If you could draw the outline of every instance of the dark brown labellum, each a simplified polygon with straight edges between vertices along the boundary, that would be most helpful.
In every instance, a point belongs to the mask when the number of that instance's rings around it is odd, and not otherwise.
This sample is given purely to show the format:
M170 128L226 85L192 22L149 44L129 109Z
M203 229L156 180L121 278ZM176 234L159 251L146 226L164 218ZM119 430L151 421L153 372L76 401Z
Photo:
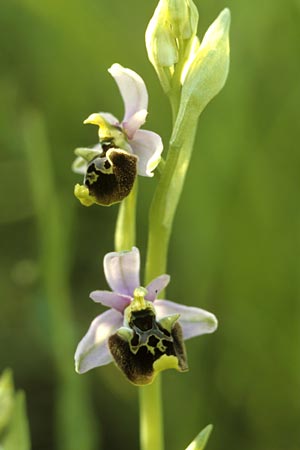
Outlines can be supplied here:
M155 315L151 309L145 309L138 311L133 311L129 325L133 333L131 339L126 339L122 337L117 333L113 335L109 338L109 347L113 357L117 365L131 382L137 385L142 385L151 383L156 374L154 366L155 362L165 355L176 357L178 364L177 368L180 372L188 370L185 348L183 340L181 327L178 322L175 322L170 332L164 328L160 323L156 321Z
M120 149L112 148L107 153L107 157L97 157L89 163L84 180L84 184L88 187L90 196L93 196L98 204L107 206L121 201L131 192L137 173L137 156L128 153Z

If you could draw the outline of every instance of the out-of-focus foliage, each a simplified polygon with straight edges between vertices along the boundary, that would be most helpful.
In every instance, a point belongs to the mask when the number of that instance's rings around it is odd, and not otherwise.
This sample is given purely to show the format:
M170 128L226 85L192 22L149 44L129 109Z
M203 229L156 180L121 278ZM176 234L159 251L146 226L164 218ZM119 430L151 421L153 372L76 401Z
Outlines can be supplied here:
M0 381L0 448L4 450L30 450L30 439L28 422L27 418L24 393L20 391L16 393L14 389L11 371L7 369L1 374Z
M187 342L190 372L182 375L171 371L163 375L167 448L180 450L208 423L214 423L214 431L207 446L211 450L296 450L300 448L299 419L300 415L299 300L299 227L300 161L299 142L300 66L300 0L271 0L246 2L197 0L200 36L225 5L231 9L231 66L228 81L223 91L208 107L201 117L192 163L176 219L170 251L169 272L173 278L168 291L170 298L186 304L201 306L215 313L220 321L218 333ZM147 127L161 134L166 143L170 134L170 110L145 52L144 33L157 1L81 0L9 0L0 3L0 130L0 233L0 289L1 293L0 336L1 371L7 366L13 367L17 386L26 390L33 450L58 449L61 423L78 424L82 402L75 402L67 419L57 404L67 404L78 385L87 386L90 420L96 424L96 437L87 440L91 449L118 449L127 441L130 448L138 449L137 389L129 385L113 365L80 376L73 373L73 353L55 349L57 333L72 349L94 316L104 310L87 298L91 290L105 288L101 266L103 255L113 249L113 235L117 206L83 208L73 196L73 185L80 180L70 171L74 147L96 142L95 127L82 126L82 122L91 112L108 111L122 118L119 93L106 69L116 62L137 71L147 83L150 99ZM60 212L53 219L52 198L43 198L47 206L38 217L31 170L30 146L39 142L26 128L33 109L44 122L52 181ZM139 182L138 244L145 255L148 205L155 185L155 178ZM60 293L59 271L55 269L55 259L64 272L62 313L58 313ZM41 166L35 175L40 186L50 177ZM56 239L57 218L64 232ZM56 328L55 314L62 315ZM62 355L66 362L61 370Z

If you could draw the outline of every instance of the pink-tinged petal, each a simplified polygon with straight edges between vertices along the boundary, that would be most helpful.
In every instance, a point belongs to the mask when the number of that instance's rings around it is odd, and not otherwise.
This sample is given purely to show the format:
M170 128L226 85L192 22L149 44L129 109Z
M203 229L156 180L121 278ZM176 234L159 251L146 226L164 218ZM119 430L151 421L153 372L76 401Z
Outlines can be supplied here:
M132 297L134 289L140 286L139 272L140 268L140 257L139 250L134 246L131 251L117 252L112 252L105 255L104 260L104 272L108 283L113 291L121 294L128 295Z
M123 322L123 317L121 313L115 310L108 310L94 319L87 333L79 343L75 355L75 368L78 373L83 373L93 368L104 365L109 364L113 359L108 347L108 338L117 331L117 329L121 327Z
M120 126L120 122L119 121L115 116L110 113L102 112L98 113L103 117L105 121L114 126Z
M147 293L146 297L145 295L146 300L153 301L157 298L158 294L168 285L170 280L170 276L166 274L157 277L153 280L146 286Z
M152 177L153 175L152 171L157 167L161 158L161 154L163 150L163 144L160 136L152 131L144 130L138 130L135 134L133 139L130 143L134 154L135 154L139 157L138 164L138 174L144 176Z
M147 110L148 104L148 95L146 87L144 82L140 76L135 72L127 68L122 67L120 64L114 64L108 70L115 80L117 84L124 102L125 110L124 118L122 122L128 122L131 117L137 112L141 110Z
M104 291L98 290L90 293L90 298L97 303L101 303L103 305L114 309L122 313L123 313L124 309L130 304L131 298L130 296L124 295L109 291Z
M128 120L129 121L123 121L122 124L124 131L125 131L128 138L130 140L134 139L134 137L137 131L141 126L145 123L147 114L148 114L147 110L144 109L137 112L131 116Z
M218 323L216 317L211 313L202 309L194 307L190 307L172 302L167 300L155 300L154 303L157 319L158 320L168 315L176 314L180 314L179 320L183 333L183 338L186 340L196 336L213 332L216 330Z

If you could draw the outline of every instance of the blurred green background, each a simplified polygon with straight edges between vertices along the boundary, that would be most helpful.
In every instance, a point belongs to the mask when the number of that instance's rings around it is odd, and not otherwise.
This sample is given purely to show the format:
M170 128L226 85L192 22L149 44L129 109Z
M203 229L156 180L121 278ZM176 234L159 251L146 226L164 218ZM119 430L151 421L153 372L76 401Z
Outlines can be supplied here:
M123 113L121 98L107 68L117 62L138 72L146 82L150 98L147 128L160 133L166 144L170 133L170 110L145 51L144 32L156 5L156 0L64 0L2 0L0 4L0 149L0 249L0 369L12 367L17 387L26 391L33 450L93 450L138 449L137 389L127 383L112 364L80 376L74 373L73 352L93 318L104 310L87 298L90 291L107 287L102 272L102 257L113 248L113 235L117 206L83 208L73 196L73 185L81 179L70 171L74 147L96 143L96 128L81 123L91 112L108 111L121 118ZM183 375L170 371L163 375L167 450L182 450L206 424L213 423L215 427L207 448L211 450L296 450L300 448L299 268L299 202L300 8L300 0L220 1L196 0L200 15L199 32L200 37L222 8L229 6L232 12L230 76L224 90L207 108L201 117L192 163L176 218L170 249L169 272L172 278L167 297L172 300L205 308L217 314L220 324L217 333L187 342L190 372ZM138 215L138 243L144 259L147 233L147 213L156 180L140 179Z

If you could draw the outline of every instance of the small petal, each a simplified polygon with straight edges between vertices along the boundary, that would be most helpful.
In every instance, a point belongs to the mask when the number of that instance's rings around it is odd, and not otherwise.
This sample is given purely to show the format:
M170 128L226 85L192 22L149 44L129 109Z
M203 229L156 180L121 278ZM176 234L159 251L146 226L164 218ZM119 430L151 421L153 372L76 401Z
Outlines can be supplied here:
M211 313L205 310L199 308L182 305L166 300L155 300L154 305L158 321L165 316L175 314L180 314L179 320L178 320L182 328L183 334L183 338L186 340L199 335L215 332L218 323L216 317Z
M98 290L99 291L94 291L90 293L90 298L97 303L101 303L103 305L114 309L119 311L119 312L123 313L124 309L130 304L131 298L132 297L108 291L104 291Z
M105 121L114 126L120 126L120 122L119 121L115 116L110 113L102 112L98 113L103 117Z
M118 64L114 64L108 70L115 80L117 84L124 102L125 109L125 113L124 117L123 122L128 122L131 117L137 112L141 110L147 110L148 102L148 95L146 87L144 82L140 76L132 70L125 68Z
M170 281L170 276L166 274L157 277L153 280L146 286L147 294L145 297L147 301L154 301L162 290L166 288Z
M152 177L153 175L152 171L156 168L159 163L162 151L163 151L163 144L160 136L152 131L144 130L138 130L135 134L133 139L130 143L134 154L135 154L139 157L138 164L138 174L144 176Z
M122 124L128 138L131 140L133 139L138 129L145 123L146 119L146 117L148 113L146 109L144 109L137 112L130 117L128 121L124 121Z
M93 368L108 364L113 360L108 347L108 337L115 333L118 328L122 326L123 319L122 314L114 310L108 310L94 319L87 333L79 343L75 355L75 368L78 373L83 373Z
M101 148L100 142L92 147L82 147L76 148L74 152L76 156L83 158L87 163L88 163L95 158L103 153L102 146Z
M120 293L126 295L133 296L133 292L140 284L139 276L140 264L140 257L139 250L134 246L131 251L117 252L112 252L105 255L104 260L104 271L108 284L114 292Z

